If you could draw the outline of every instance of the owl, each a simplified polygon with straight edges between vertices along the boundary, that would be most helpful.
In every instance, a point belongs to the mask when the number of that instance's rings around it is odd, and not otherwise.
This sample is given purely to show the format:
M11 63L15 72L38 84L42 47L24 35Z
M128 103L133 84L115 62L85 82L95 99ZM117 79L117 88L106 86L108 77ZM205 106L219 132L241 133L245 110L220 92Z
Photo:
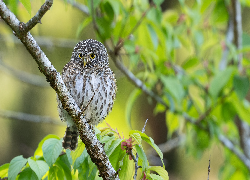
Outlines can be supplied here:
M83 112L85 120L92 125L96 125L102 121L109 113L112 109L116 95L117 88L116 84L116 80L113 72L109 66L109 59L107 51L104 45L98 41L91 39L87 39L76 44L72 53L71 59L64 67L62 71L62 78L71 95L79 107ZM71 117L66 110L64 110L60 101L57 96L59 116L61 120L67 123L67 126L65 134L62 145L66 149L75 150L77 146L78 136L78 130L74 122Z

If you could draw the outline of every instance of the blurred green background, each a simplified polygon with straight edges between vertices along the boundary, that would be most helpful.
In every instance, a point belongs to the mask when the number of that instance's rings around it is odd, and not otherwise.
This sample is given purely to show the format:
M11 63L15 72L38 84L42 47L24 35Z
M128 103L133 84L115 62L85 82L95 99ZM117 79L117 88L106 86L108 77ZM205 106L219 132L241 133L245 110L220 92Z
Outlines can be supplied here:
M36 63L18 39L12 34L12 30L0 19L0 116L0 165L8 162L17 155L22 155L26 157L32 156L40 141L48 134L54 134L63 137L66 125L60 122L57 110L56 94L54 90L50 88L44 77L40 72ZM59 0L55 0L53 6L45 15L42 19L42 23L34 27L31 32L44 52L57 70L61 71L64 65L69 61L73 48L78 41L91 38L96 39L92 24L89 25L76 37L77 30L79 25L86 17L77 9ZM223 165L225 156L221 146L213 142L211 146L205 150L200 158L194 158L191 151L181 147L164 155L166 162L166 167L171 180L206 179L209 160L211 160L211 170L210 179L218 179L218 174L221 166ZM149 119L146 129L146 133L154 139L156 144L160 144L166 142L167 138L167 130L165 117L165 113L154 114L155 103L150 100L147 96L141 95L134 104L131 116L132 128L140 130L143 128L145 120ZM116 99L113 110L103 123L97 127L106 127L108 123L113 129L117 128L119 132L127 139L130 128L129 124L125 121L125 108L130 94L135 88L119 70L115 66L111 60L110 65L116 76L117 80L118 90ZM8 111L19 112L41 116L46 116L55 123L37 122L30 122L6 117ZM17 16L20 21L27 22L37 11L43 3L42 1L31 1L32 9L31 16L26 10L21 3L19 3ZM243 28L247 32L249 27L248 18L249 7L243 10ZM164 3L164 10L178 9L177 1L171 0ZM183 61L183 56L191 53L181 48L176 56L177 61ZM36 81L39 85L33 85L23 81L27 77ZM188 1L187 4L193 4L195 1ZM222 27L227 27L226 22Z

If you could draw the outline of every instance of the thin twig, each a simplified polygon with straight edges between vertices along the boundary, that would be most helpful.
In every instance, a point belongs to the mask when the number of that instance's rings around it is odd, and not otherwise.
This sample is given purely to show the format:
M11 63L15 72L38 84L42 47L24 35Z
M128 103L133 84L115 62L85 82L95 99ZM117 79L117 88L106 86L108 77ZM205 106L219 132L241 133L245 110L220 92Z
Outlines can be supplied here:
M72 6L76 8L85 14L88 15L90 14L88 7L82 4L72 0L67 0L67 3L72 5ZM63 0L64 2L66 1L64 0Z
M210 157L209 159L208 172L208 176L207 180L209 180L209 176L211 168L210 170Z
M131 29L130 33L128 33L127 39L126 37L125 40L124 40L122 40L118 41L115 47L113 52L114 52L115 55L118 55L120 50L124 44L124 41L126 40L129 39L129 38L131 35L132 34L135 32L140 25L144 19L146 15L153 6L153 4L150 4L149 8L145 10L147 11L143 12L141 17L137 22L133 28Z
M137 177L137 173L138 169L142 166L138 166L138 157L139 159L138 153L136 153L136 157L134 157L133 153L131 153L132 155L131 154L133 161L134 159L135 165L135 172L134 177L133 175L134 180L136 180ZM144 126L142 130L142 133L146 132L145 131L146 125L148 121L148 119L146 119Z
M20 33L26 34L29 31L36 25L38 24L36 23L41 23L41 19L44 15L51 7L53 3L54 2L50 0L46 0L45 2L38 11L34 17L30 19L27 23L22 26L22 30L24 30Z
M203 114L199 116L195 122L196 124L200 124L200 122L204 120L216 107L224 102L226 98L228 98L233 92L233 88L229 91L230 92L224 95L218 100L216 102L213 106L210 106Z

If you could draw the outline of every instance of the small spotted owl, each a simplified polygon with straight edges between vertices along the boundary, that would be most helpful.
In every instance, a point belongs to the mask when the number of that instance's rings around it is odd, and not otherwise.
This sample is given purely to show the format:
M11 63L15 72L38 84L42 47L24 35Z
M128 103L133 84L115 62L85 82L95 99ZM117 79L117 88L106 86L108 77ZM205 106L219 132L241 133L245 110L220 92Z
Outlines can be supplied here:
M62 71L62 77L64 82L70 93L76 102L79 107L84 111L85 118L87 122L93 125L96 125L102 121L108 114L112 109L116 94L117 87L116 86L116 80L113 71L110 69L109 64L107 50L103 44L95 40L91 39L87 39L76 44L72 53L71 59L64 67ZM78 131L76 126L67 111L63 109L62 105L59 99L57 97L58 105L58 109L61 120L67 122L67 127L63 141L62 145L66 149L74 150L77 146L78 136Z

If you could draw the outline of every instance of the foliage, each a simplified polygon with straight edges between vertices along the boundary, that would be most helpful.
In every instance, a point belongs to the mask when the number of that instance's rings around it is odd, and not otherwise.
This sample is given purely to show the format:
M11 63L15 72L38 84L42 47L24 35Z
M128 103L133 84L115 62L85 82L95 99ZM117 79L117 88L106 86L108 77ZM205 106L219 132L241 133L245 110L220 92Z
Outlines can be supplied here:
M91 160L85 148L84 144L80 141L78 143L78 148L74 151L66 150L62 150L62 139L54 135L48 135L40 142L35 152L33 157L25 158L22 156L18 156L12 159L10 163L5 164L0 167L0 177L3 178L7 176L9 180L18 179L68 179L66 180L75 179L98 179L98 171L96 165ZM128 157L132 155L124 150L122 144L129 140L122 139L119 134L119 133L109 128L105 128L101 130L96 129L96 134L98 138L104 144L104 149L110 160L112 165L119 174L120 179L131 179L134 174L134 161ZM162 160L163 156L161 152L150 137L139 131L131 131L130 136L131 142L130 146L132 154L139 153L138 165L143 167L139 169L141 174L145 174L147 179L158 179L153 177L155 174L150 173L153 171L158 173L158 178L168 179L168 174L166 170L158 166L150 166L142 146L142 140L143 140L153 147L157 152Z
M115 0L100 0L94 1L88 0L85 4L90 12L87 18L80 24L76 33L79 37L84 28L90 25L94 27L98 38L110 45L108 49L112 52L120 46L123 53L118 54L128 65L128 69L132 72L139 69L136 78L142 81L150 91L154 92L163 102L157 101L154 111L158 113L165 113L168 130L168 137L172 138L173 134L186 133L185 149L196 157L200 157L204 151L214 142L219 143L219 135L224 135L233 142L237 149L241 149L241 141L238 128L234 120L236 115L243 121L249 124L250 107L247 95L249 88L250 63L248 54L249 48L249 37L248 33L243 33L243 38L242 48L238 50L234 43L227 40L225 36L229 19L228 10L228 1L203 1L197 0L193 3L189 3L183 0L179 0L177 7L166 11L162 11L160 5L162 1L153 0L150 4L148 0L123 1ZM0 177L5 177L8 171L12 178L28 176L39 178L47 178L70 179L78 176L90 179L97 178L97 169L88 156L83 144L79 142L78 148L75 152L66 151L66 154L61 154L61 141L58 137L47 136L39 145L34 156L26 159L21 156L15 157L11 162L0 167ZM104 129L97 133L98 138L105 144L104 148L115 170L122 169L119 173L122 180L132 178L134 165L131 159L132 154L138 153L141 175L142 179L167 179L168 175L164 167L153 167L149 165L142 144L142 140L154 148L162 160L164 156L152 139L142 132L134 130L130 132L130 139L126 140L121 139L118 133L109 129ZM240 174L241 179L249 179L249 171L238 157L225 147L226 162L221 169L220 179L235 179ZM144 91L140 89L133 91L128 99L126 110L127 121L129 122L133 104ZM242 65L243 71L238 69L239 53L243 53ZM30 9L29 1L21 1L29 13ZM242 6L249 6L248 2L242 1ZM151 174L150 170L159 174ZM15 10L15 5L9 5ZM224 57L226 50L228 50L228 54ZM222 66L224 61L226 65Z

